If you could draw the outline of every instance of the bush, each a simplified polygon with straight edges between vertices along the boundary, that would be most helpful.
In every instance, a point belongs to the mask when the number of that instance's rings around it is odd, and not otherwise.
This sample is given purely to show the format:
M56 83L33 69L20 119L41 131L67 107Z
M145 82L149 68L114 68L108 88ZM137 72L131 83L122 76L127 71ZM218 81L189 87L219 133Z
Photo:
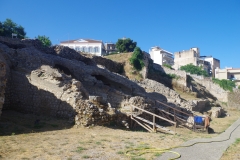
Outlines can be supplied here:
M240 89L240 85L239 84L238 89Z
M213 77L212 81L217 84L222 88L225 90L228 90L232 92L234 87L236 86L234 81L227 80L223 79L221 80L214 78Z
M177 80L181 77L176 75L176 74L167 74L168 78L173 79L177 79Z
M202 76L208 77L209 76L207 72L206 71L202 69L202 67L195 66L192 64L187 64L189 65L182 66L181 65L180 70L183 70L191 74L204 75Z
M138 47L137 46L134 50L132 57L129 59L130 63L130 65L131 63L136 70L141 70L144 66L144 64L142 60L143 60L143 54L140 48Z
M167 64L163 64L163 66L168 68L171 69L172 69L171 65Z

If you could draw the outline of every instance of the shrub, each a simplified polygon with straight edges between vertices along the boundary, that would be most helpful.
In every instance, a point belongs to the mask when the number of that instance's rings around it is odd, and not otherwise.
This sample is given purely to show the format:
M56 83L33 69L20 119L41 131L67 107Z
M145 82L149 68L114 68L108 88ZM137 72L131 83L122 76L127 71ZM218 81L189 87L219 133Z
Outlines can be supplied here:
M240 89L240 85L239 84L238 89Z
M136 70L141 70L144 66L144 64L142 60L143 60L143 54L140 48L138 47L137 46L134 50L132 57L129 59L130 62Z
M167 74L168 78L173 79L179 79L180 77L175 74Z
M217 84L222 88L225 90L233 91L233 87L235 87L236 86L234 81L227 80L223 79L221 80L214 78L213 77L212 81Z
M172 69L171 65L167 64L163 64L163 66L168 68L171 69Z
M207 72L206 71L202 69L202 67L195 66L192 64L187 64L189 65L182 66L181 65L180 70L183 70L191 74L204 75L202 76L208 77L209 76Z

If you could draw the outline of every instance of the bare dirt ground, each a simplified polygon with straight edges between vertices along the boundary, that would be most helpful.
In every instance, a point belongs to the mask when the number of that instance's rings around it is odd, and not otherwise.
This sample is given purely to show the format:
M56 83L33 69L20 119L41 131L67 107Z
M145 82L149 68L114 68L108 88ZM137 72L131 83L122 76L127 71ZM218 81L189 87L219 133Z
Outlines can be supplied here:
M14 111L3 111L0 122L0 159L40 159L38 160L47 159L60 159L67 160L76 159L74 160L83 159L100 159L104 160L121 159L125 160L129 159L136 160L153 159L160 154L158 153L150 153L132 158L125 155L125 151L132 148L141 148L150 147L163 149L179 145L187 140L199 137L213 137L224 131L228 127L240 116L240 111L236 110L227 110L227 113L231 116L222 118L216 118L210 123L214 133L208 134L200 133L196 133L184 128L177 128L177 135L170 135L162 133L148 133L142 129L133 131L122 128L118 128L113 125L109 126L98 126L87 128L76 128L72 125L68 124L66 120L54 119L47 117L42 117L35 115L19 113Z

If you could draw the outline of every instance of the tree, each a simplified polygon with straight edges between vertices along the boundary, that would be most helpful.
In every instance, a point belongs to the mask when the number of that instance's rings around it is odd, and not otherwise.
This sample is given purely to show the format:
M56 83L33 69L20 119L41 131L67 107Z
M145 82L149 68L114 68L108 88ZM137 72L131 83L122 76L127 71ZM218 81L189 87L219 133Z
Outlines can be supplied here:
M48 47L50 47L52 44L48 36L47 38L45 35L43 36L38 35L37 39L41 41L43 45L43 46Z
M118 39L118 40L116 44L116 48L117 48L119 52L123 53L128 52L133 52L135 47L136 47L137 43L138 42L132 42L134 41L129 38L125 39Z
M11 37L12 37L12 33L18 34L17 35L17 37L21 39L25 38L26 34L26 32L25 32L23 27L20 25L18 25L15 23L10 19L6 19L4 22L0 22L0 36Z
M129 59L131 64L133 65L136 70L141 70L143 68L144 64L142 60L143 60L143 55L142 51L139 47L135 47L134 51L131 58Z
M183 70L191 74L193 74L202 75L206 77L209 76L207 72L206 71L202 69L202 67L195 66L192 64L188 64L184 66L182 66L181 65L180 70Z

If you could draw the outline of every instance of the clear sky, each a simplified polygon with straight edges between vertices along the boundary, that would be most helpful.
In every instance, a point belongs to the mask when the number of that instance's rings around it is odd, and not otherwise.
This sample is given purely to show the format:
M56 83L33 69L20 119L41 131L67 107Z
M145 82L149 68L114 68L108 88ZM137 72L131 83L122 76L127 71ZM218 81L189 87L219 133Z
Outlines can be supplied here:
M49 37L53 44L57 44L61 41L83 38L87 38L101 40L104 42L115 42L120 38L125 37L133 39L141 49L148 52L150 47L158 45L160 47L173 53L178 51L187 50L192 47L196 47L200 48L200 55L205 56L211 55L215 58L219 59L221 63L221 68L229 67L240 68L240 0L0 0L0 22L5 21L6 18L10 18L16 23L22 25L25 29L29 38L33 38L39 35L45 35Z

